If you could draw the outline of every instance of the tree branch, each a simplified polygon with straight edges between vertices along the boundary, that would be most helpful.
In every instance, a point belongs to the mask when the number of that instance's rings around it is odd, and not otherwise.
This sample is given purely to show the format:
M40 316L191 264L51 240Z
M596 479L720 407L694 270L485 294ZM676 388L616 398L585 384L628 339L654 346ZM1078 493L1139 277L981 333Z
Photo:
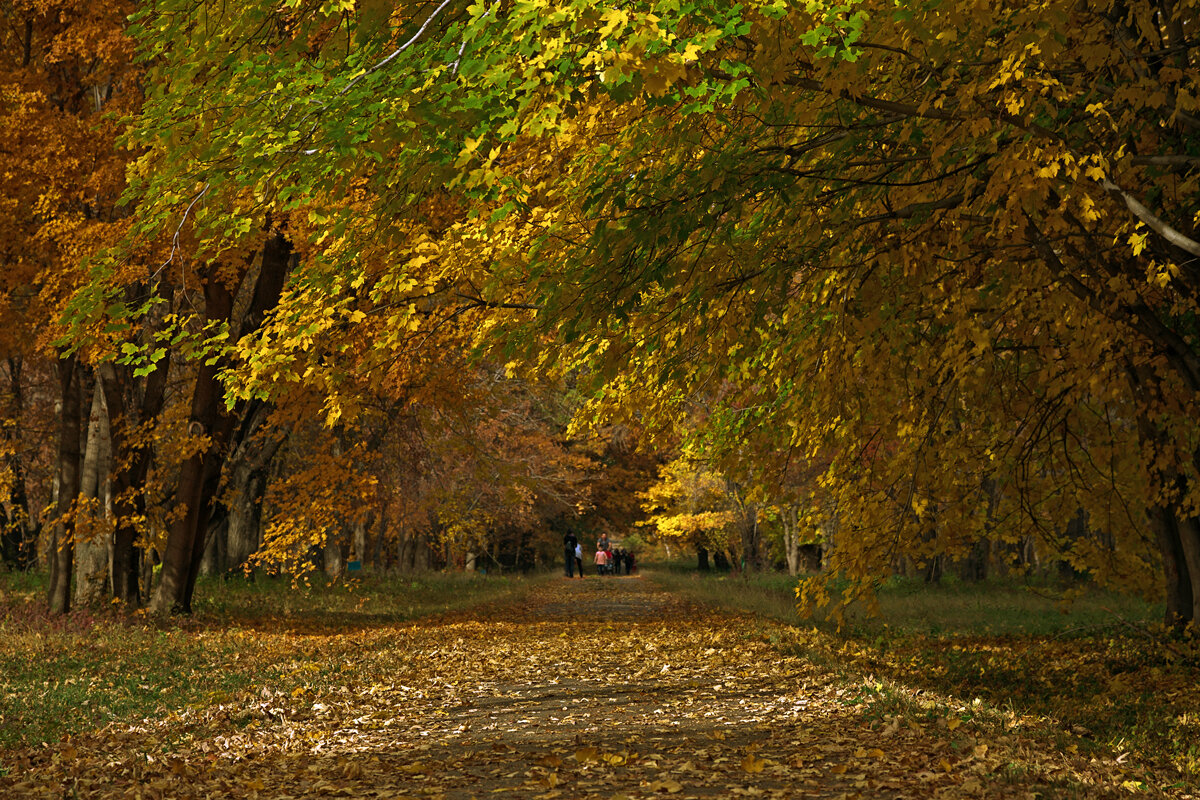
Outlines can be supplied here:
M1123 200L1127 208L1140 220L1174 246L1196 257L1200 257L1200 243L1176 230L1155 215L1139 201L1109 179L1105 178L1100 181L1105 190L1111 194Z

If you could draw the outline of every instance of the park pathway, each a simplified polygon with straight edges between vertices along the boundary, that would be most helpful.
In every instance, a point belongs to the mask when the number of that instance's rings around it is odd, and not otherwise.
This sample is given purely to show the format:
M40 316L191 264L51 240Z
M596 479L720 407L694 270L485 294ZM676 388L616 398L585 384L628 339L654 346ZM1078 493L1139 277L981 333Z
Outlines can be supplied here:
M941 713L881 700L869 681L846 681L803 659L786 640L786 628L702 610L662 591L646 578L593 578L542 583L520 601L366 632L342 679L334 665L319 662L294 667L312 680L263 686L254 694L184 711L133 728L118 726L39 751L0 781L0 797L109 798L569 798L1116 797L1131 797L1125 765L1039 746L1035 739L980 721L955 722Z

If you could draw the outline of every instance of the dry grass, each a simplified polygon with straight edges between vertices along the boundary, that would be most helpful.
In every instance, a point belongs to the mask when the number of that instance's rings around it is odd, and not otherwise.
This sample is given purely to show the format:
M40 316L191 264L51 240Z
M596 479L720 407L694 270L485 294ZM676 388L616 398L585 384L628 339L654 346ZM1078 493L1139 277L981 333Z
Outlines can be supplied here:
M45 613L43 575L0 573L0 748L54 741L71 733L100 727L114 720L128 721L214 699L265 681L286 681L297 665L317 657L335 671L340 649L350 654L355 645L345 634L468 607L523 592L538 579L492 578L459 574L432 574L406 578L364 578L349 583L293 588L287 580L231 581L205 581L197 590L196 614L189 618L155 619L142 614L124 615L109 609L82 609L57 618Z

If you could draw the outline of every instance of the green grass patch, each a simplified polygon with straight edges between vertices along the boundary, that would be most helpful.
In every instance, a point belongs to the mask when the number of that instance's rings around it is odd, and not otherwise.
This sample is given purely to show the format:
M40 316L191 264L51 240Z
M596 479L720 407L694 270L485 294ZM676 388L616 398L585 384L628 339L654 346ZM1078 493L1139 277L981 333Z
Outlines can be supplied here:
M140 613L123 614L111 609L80 609L56 618L45 613L45 576L5 572L0 575L0 749L58 740L73 733L99 728L113 721L129 722L198 704L209 703L255 686L270 684L281 687L337 680L343 665L360 655L365 645L360 633L379 630L417 618L519 597L539 578L487 577L459 574L434 574L400 577L363 577L346 582L295 587L287 580L227 581L203 579L197 589L194 616L159 620Z
M1061 589L1053 584L1000 581L972 584L950 581L930 587L918 581L895 580L880 588L880 616L872 618L852 608L841 631L826 619L800 620L795 609L795 579L785 575L730 576L667 568L651 571L655 581L700 603L792 625L793 634L775 643L834 669L849 682L877 688L870 705L881 718L902 713L944 717L947 708L959 709L964 720L986 719L1002 727L1016 718L1049 720L1051 727L1081 747L1102 747L1132 754L1146 762L1179 770L1186 781L1200 777L1200 649L1195 643L1172 641L1161 631L1162 606L1117 594L1090 589L1067 606ZM914 696L940 696L939 709Z

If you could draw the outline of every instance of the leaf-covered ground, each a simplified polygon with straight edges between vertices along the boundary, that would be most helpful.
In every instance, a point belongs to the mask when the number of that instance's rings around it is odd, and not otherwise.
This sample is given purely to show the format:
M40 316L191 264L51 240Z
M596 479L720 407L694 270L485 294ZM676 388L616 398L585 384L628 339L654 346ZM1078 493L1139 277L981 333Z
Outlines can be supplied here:
M1023 721L978 719L928 698L943 714L889 714L876 703L869 683L849 683L801 657L787 655L790 630L694 607L641 578L544 583L517 602L488 604L466 613L339 634L265 686L134 726L116 725L49 746L8 753L0 797L259 798L363 796L384 798L583 797L1062 797L1197 796L1191 787L1151 774L1119 754L1085 753L1064 740L1061 749Z

